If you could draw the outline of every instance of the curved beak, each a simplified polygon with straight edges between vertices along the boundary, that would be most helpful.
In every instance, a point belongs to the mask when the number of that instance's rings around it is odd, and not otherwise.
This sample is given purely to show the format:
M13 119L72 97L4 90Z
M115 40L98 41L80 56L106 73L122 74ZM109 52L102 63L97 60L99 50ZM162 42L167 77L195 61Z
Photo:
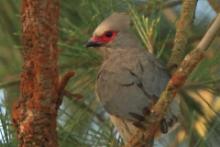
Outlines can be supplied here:
M85 45L85 47L89 48L90 47L99 47L103 44L102 43L93 41L94 40L89 40Z

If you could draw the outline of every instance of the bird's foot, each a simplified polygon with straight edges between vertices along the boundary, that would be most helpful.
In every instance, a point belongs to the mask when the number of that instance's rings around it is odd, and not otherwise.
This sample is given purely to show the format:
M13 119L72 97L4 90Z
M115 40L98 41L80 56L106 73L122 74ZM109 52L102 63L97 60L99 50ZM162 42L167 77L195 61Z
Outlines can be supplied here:
M165 134L166 133L168 132L169 128L172 128L177 121L177 117L173 115L173 116L168 119L163 118L160 123L160 128L161 132Z

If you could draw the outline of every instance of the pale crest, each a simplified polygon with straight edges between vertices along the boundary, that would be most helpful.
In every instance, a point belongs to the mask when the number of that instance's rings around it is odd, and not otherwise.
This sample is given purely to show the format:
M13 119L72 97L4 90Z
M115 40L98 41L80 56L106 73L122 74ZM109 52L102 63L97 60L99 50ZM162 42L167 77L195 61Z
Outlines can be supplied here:
M130 23L130 19L128 15L129 14L123 13L115 13L117 12L114 13L108 17L98 26L94 32L94 34L92 35L98 36L102 35L104 32L109 31L121 31L129 28Z

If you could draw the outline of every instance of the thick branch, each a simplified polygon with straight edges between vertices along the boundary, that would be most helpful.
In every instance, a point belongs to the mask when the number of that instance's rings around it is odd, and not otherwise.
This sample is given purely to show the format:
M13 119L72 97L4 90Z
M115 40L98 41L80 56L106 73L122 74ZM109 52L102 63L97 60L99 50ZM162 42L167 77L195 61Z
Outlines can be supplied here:
M177 68L179 64L182 60L184 56L185 50L186 52L188 40L193 21L196 7L197 1L198 0L184 0L181 14L180 18L177 23L176 28L176 33L174 43L174 47L173 47L171 56L168 62L168 67L171 71L172 72Z
M169 105L173 100L175 96L178 91L184 84L187 79L187 77L191 74L194 69L200 62L204 57L204 53L208 48L211 43L214 39L217 33L220 28L220 13L216 18L214 22L209 29L201 41L194 50L189 53L184 59L181 63L179 67L173 75L171 79L169 81L165 89L162 93L159 100L153 108L152 111L152 120L153 121L148 124L148 128L146 132L142 138L138 137L139 132L136 132L136 133L132 140L125 146L128 147L137 147L141 146L144 142L151 142L153 137L158 129L160 123L159 123L164 116L169 106Z

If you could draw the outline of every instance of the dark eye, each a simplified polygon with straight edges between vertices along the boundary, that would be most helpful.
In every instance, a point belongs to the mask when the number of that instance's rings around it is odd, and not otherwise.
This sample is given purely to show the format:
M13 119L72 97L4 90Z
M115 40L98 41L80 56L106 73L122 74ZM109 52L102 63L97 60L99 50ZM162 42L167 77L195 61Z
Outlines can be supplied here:
M105 36L110 38L111 36L112 38L113 33L110 31L109 31L105 33Z

